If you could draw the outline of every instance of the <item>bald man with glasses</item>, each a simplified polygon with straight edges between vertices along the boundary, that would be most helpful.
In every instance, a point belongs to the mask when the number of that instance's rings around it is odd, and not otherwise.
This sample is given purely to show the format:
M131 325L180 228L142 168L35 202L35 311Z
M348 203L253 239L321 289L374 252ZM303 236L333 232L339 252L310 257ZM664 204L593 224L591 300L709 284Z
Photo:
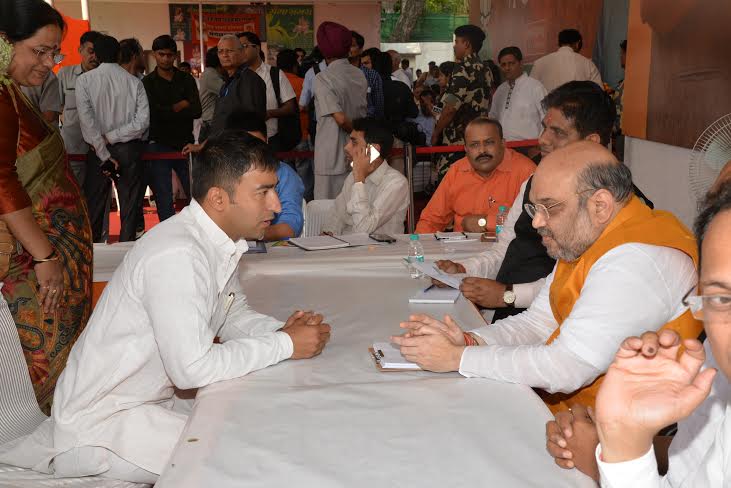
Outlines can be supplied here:
M457 371L466 377L482 377L534 387L552 411L565 408L568 401L592 406L602 378L624 338L664 328L677 331L683 338L696 338L703 327L682 304L683 295L696 283L697 252L692 234L671 213L651 210L634 195L630 170L615 159L608 149L595 142L584 141L573 143L546 156L536 171L525 208L548 253L558 262L535 300L525 312L468 332L464 331L449 317L442 322L425 315L412 316L402 325L409 333L391 339L401 346L401 354L424 369L439 372Z

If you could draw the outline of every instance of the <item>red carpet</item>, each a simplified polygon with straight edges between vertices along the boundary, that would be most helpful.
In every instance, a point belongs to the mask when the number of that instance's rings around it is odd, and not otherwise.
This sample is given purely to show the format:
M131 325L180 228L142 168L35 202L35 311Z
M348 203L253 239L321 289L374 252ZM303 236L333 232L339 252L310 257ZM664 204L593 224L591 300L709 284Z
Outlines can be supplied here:
M110 244L119 242L119 236L121 223L113 202L109 220L109 236L108 243ZM156 208L148 205L144 207L143 212L145 223L145 231L149 231L154 226L160 222L157 213ZM178 200L175 205L177 213L180 211L186 206L188 202L184 200Z

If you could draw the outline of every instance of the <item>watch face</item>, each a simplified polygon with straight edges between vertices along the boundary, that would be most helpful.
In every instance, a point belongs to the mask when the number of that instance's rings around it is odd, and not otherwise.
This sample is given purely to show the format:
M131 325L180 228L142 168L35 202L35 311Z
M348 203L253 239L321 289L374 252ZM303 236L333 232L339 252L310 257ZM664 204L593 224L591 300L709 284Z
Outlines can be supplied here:
M510 290L504 292L504 297L503 299L506 304L512 304L515 302L516 296L514 292Z

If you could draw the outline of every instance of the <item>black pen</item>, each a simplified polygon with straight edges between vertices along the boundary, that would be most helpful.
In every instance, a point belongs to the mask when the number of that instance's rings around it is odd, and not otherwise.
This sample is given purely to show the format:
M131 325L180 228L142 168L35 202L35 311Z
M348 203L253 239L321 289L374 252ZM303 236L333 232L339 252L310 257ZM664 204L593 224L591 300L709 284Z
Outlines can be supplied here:
M432 289L435 285L433 284L431 285L425 289L424 289L422 293L425 293Z

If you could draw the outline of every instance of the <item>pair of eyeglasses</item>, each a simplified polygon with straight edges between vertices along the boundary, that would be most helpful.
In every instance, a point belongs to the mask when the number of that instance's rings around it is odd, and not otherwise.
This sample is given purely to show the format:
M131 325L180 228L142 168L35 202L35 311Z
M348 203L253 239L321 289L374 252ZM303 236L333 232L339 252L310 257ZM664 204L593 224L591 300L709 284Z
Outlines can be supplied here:
M715 315L726 314L731 315L731 295L694 295L695 287L687 292L682 301L683 305L689 308L694 318L698 320L704 320Z
M257 47L260 45L254 44L242 44L242 48L245 49L249 48L250 47Z
M529 203L524 204L524 209L531 219L534 219L537 214L540 212L547 222L550 218L550 209L554 208L565 203L569 200L567 199L547 206L546 205ZM581 195L587 192L592 191L596 191L596 189L587 189L580 192L576 192L576 195Z
M65 57L65 55L61 54L59 50L50 50L43 48L31 48L39 60L44 60L42 59L47 58L53 61L54 65L57 65L61 63Z

